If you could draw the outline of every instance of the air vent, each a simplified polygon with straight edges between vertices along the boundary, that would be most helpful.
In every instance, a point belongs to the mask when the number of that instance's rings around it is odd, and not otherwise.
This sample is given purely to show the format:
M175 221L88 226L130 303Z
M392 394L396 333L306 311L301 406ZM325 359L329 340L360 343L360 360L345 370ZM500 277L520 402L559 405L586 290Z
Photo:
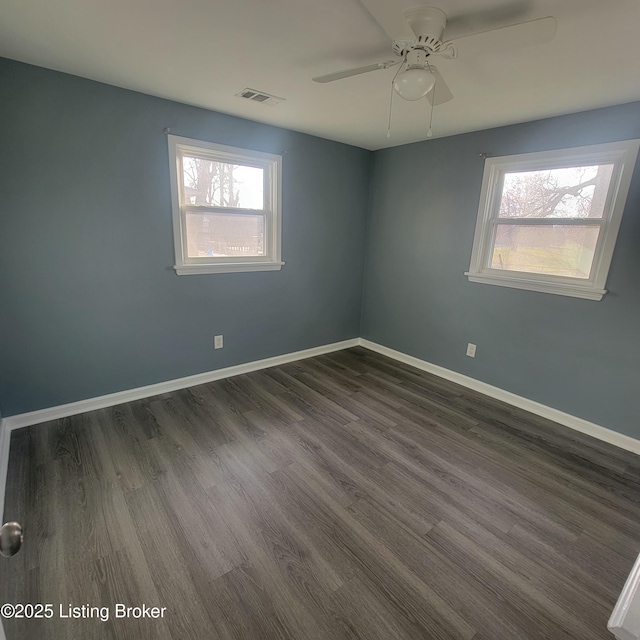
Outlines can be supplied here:
M252 89L247 88L234 95L245 99L250 100L264 104L273 105L279 104L281 102L285 99Z

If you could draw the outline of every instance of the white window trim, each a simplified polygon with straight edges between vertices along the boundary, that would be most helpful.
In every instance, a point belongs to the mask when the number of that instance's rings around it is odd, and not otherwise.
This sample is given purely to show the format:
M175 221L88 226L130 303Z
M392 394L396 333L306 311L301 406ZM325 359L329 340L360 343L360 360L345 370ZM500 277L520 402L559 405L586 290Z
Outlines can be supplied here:
M282 212L282 156L274 154L239 148L168 134L170 169L170 180L172 203L175 262L174 268L178 275L186 275L280 270L284 263L281 258ZM190 205L181 201L183 191L180 167L181 158L184 153L195 153L201 155L204 153L219 161L263 168L265 172L265 181L269 188L265 192L267 202L265 243L266 255L257 257L216 257L188 258L186 247L186 212ZM229 210L237 212L242 210Z
M486 158L470 268L465 274L471 282L475 282L595 300L601 300L606 292L605 286L640 144L640 139L574 148L498 157ZM492 228L499 209L505 172L536 170L605 163L614 163L614 169L602 219L581 219L579 224L598 224L601 229L589 279L585 279L492 269L490 265L490 256L493 245ZM523 218L521 224L552 224L550 218L541 223L533 219ZM555 224L572 224L565 219L558 219Z

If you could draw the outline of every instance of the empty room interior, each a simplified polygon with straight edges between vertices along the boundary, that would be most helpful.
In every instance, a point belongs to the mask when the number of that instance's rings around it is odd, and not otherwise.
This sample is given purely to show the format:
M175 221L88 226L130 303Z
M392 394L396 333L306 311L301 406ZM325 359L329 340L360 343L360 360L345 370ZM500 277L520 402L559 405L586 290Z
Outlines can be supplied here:
M0 497L4 502L0 549L0 640L560 640L640 640L640 162L640 4L632 0L354 0L215 1L2 0L0 25Z

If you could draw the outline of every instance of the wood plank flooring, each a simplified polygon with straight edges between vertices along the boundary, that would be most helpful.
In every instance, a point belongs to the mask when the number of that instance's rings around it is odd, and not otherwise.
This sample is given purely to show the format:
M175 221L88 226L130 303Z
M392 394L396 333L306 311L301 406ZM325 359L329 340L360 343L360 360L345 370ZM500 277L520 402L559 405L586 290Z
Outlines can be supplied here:
M397 640L593 640L611 638L605 624L640 548L640 458L359 347L17 431L12 434L5 519L23 522L26 542L18 556L0 562L0 603L54 603L53 620L4 620L8 640L116 639L121 640ZM167 607L162 619L114 619L115 604ZM108 607L109 619L59 619L59 605Z

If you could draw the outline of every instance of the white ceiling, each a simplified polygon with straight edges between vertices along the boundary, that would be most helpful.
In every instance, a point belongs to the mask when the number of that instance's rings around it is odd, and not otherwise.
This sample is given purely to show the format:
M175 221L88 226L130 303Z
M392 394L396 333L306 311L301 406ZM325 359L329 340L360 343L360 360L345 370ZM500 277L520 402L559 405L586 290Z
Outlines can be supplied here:
M358 0L2 0L0 15L0 56L6 57L139 91L372 149L377 149L425 139L429 114L427 101L410 102L394 97L391 139L386 137L391 79L397 69L378 71L328 84L313 83L312 76L393 58L387 36ZM461 46L458 60L437 59L436 63L454 95L454 100L434 108L433 137L442 136L626 102L640 99L640 1L632 0L422 0L426 4L439 7L451 18L472 12L491 17L491 27L552 15L558 19L557 36L553 42L507 53L476 55ZM233 95L247 86L286 98L280 105L270 106L241 99ZM387 0L405 9L421 0Z

